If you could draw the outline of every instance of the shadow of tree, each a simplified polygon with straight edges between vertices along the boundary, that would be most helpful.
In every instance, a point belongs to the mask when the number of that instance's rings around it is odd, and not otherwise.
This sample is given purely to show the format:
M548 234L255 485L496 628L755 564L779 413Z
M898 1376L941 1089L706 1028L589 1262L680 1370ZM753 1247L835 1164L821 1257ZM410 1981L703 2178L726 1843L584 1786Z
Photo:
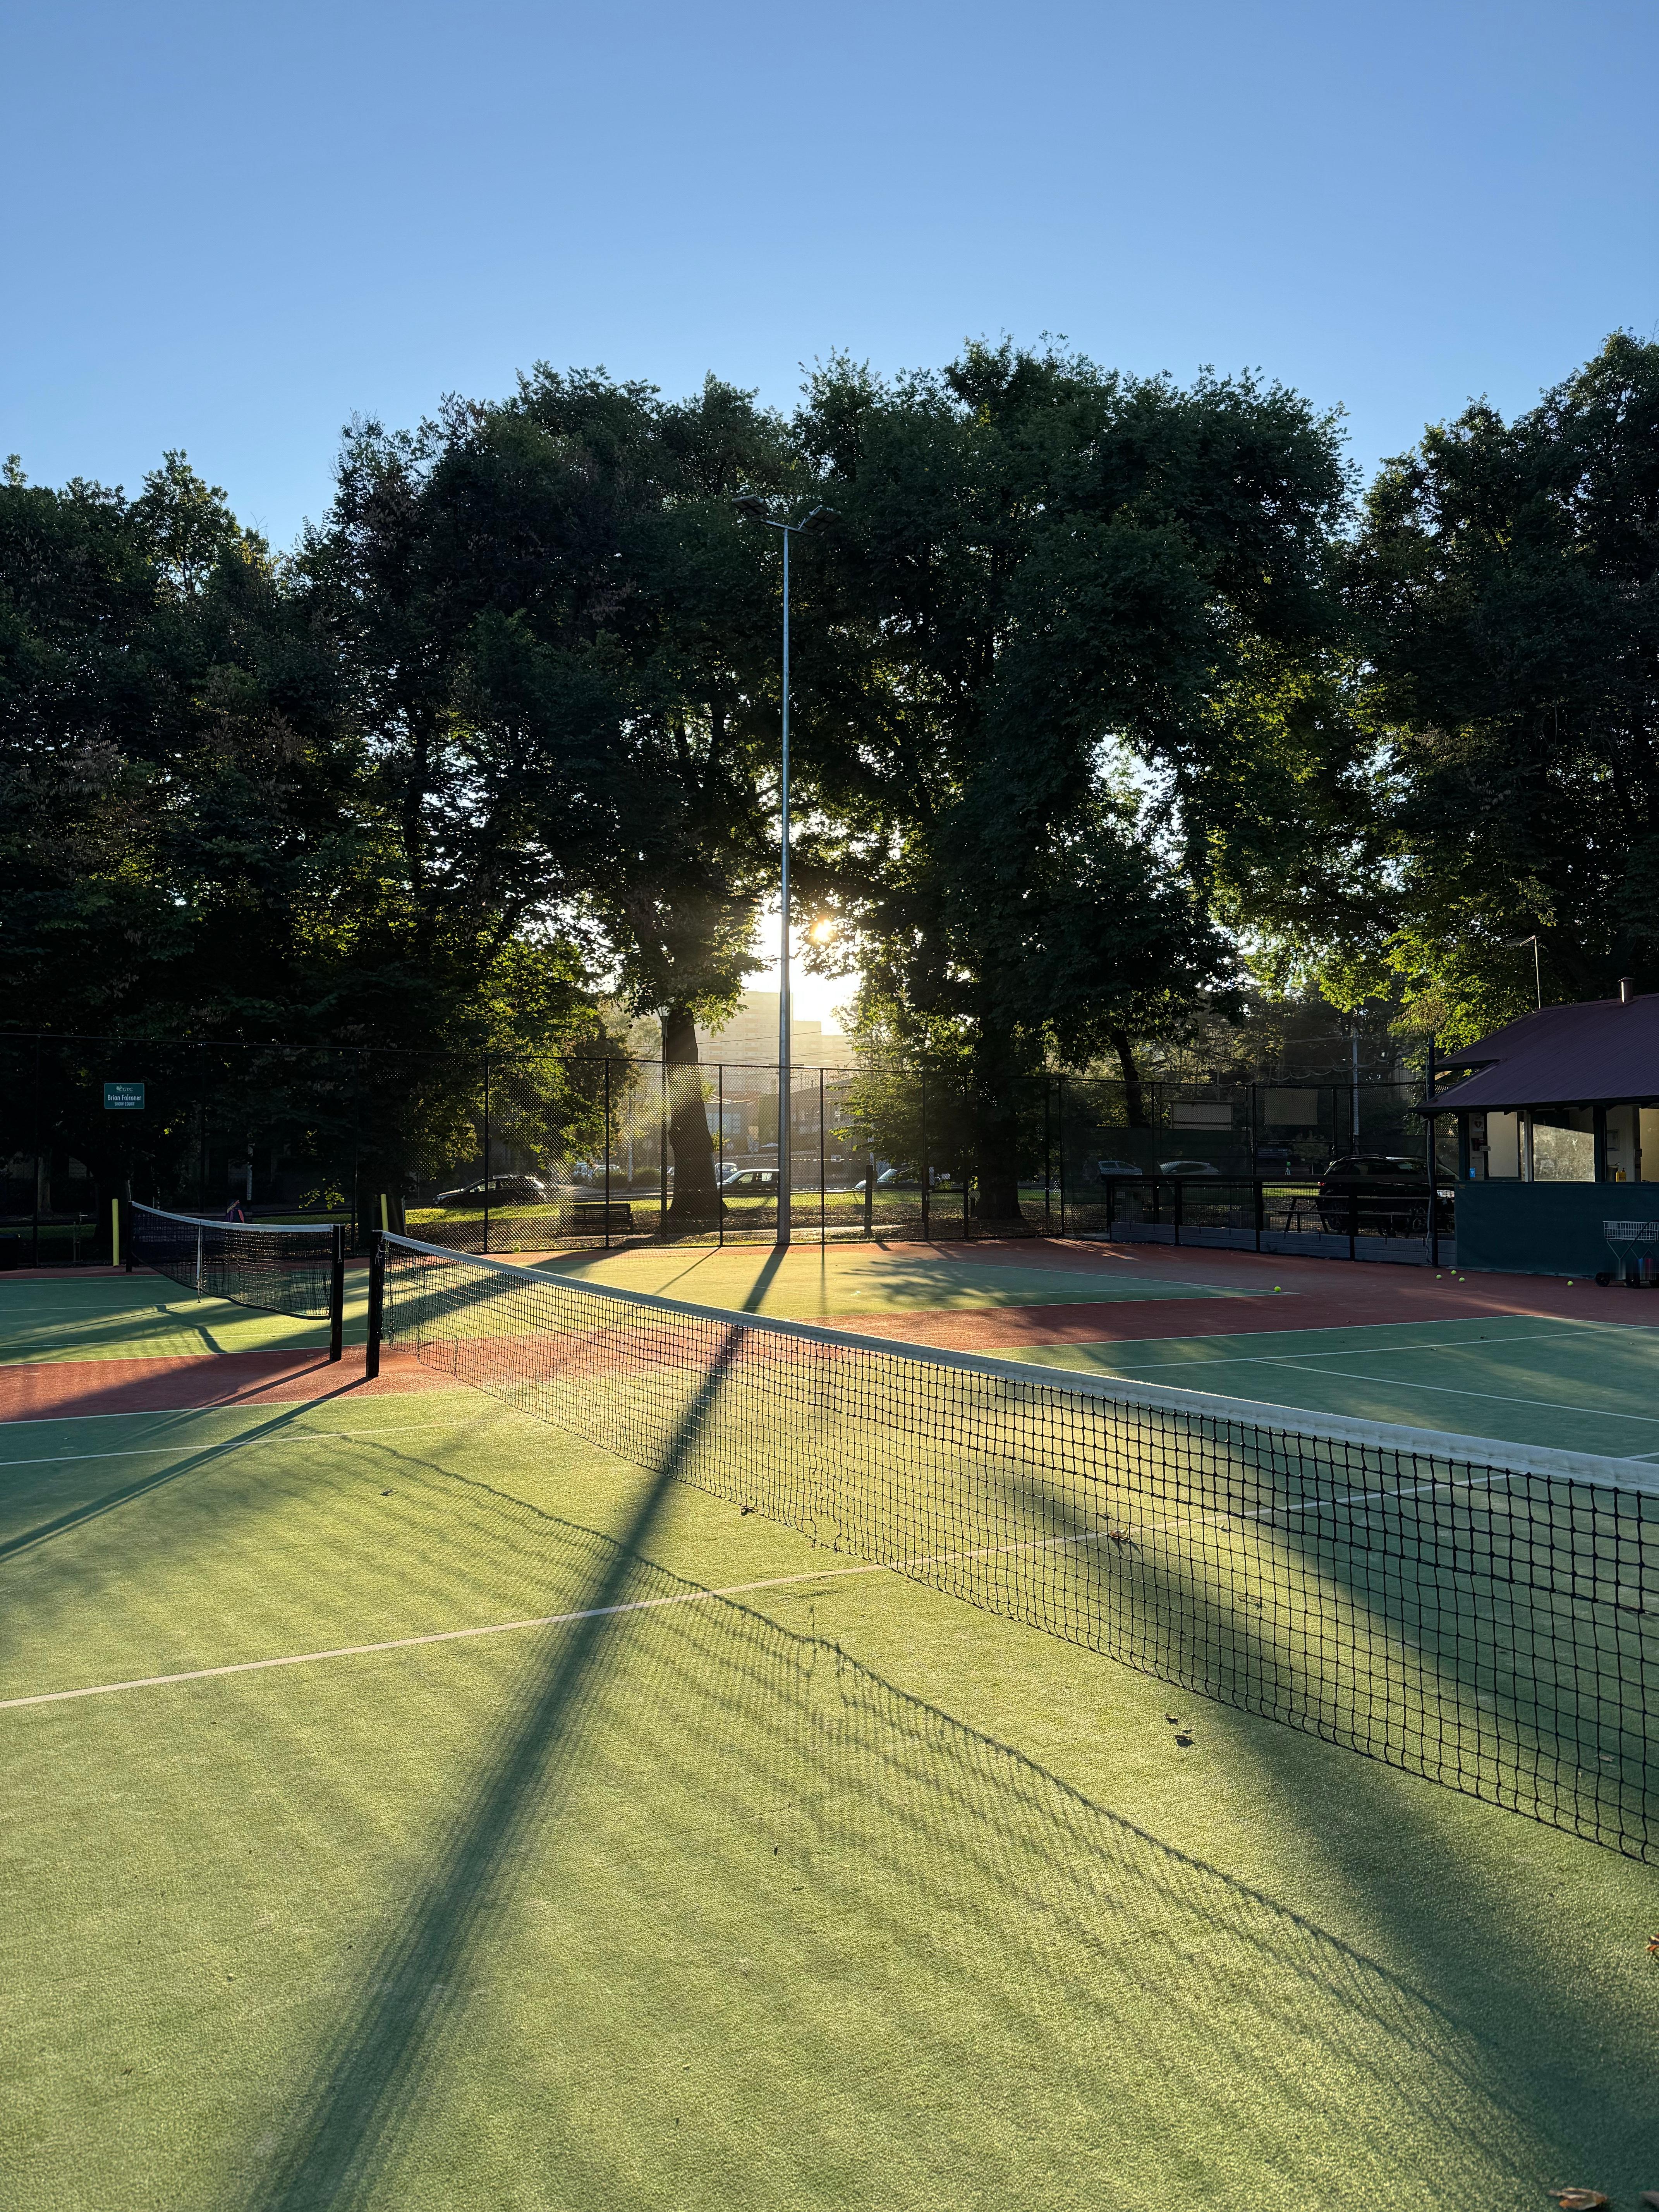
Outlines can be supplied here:
M263 2212L315 2207L637 2206L1077 2207L1199 2191L1212 2203L1396 2202L1518 2212L1577 2148L1593 2091L1504 2012L1489 2017L1474 1973L1454 2005L1267 1895L1085 1797L1024 1757L896 1687L829 1644L701 1592L638 1555L662 1497L653 1483L625 1543L614 1543L477 1486L465 1508L533 1551L550 1583L594 1605L672 1601L523 1639L444 1836L281 2120L282 2148L242 2201Z

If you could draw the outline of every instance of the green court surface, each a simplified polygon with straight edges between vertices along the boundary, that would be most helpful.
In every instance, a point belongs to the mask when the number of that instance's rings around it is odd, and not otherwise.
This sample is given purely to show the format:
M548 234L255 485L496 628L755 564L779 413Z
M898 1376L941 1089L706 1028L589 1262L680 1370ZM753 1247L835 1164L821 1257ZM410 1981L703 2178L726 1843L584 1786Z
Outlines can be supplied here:
M1119 1376L1292 1407L1620 1458L1659 1460L1659 1328L1501 1316L1489 1319L1021 1348L1022 1361Z
M1019 1265L900 1245L884 1248L796 1247L781 1257L769 1247L668 1248L583 1252L537 1263L538 1268L710 1305L801 1319L872 1311L963 1310L1044 1304L1233 1298L1259 1294L1192 1280L1138 1277L1105 1261L1097 1267Z
M0 1364L178 1358L258 1351L300 1351L327 1347L330 1324L250 1310L216 1298L202 1298L159 1276L138 1273L74 1280L53 1279L0 1284ZM367 1275L356 1269L346 1277L345 1342L361 1346L366 1339Z
M1591 2181L1625 2204L1659 2182L1655 1875L1594 1846L1163 1685L847 1558L480 1399L448 1390L274 1407L21 1422L0 1430L0 1860L7 2053L0 2158L10 2202L92 2212L291 2212L325 2205L400 2212L637 2212L1184 2203L1536 2207L1547 2185ZM52 1693L193 1673L104 1696Z

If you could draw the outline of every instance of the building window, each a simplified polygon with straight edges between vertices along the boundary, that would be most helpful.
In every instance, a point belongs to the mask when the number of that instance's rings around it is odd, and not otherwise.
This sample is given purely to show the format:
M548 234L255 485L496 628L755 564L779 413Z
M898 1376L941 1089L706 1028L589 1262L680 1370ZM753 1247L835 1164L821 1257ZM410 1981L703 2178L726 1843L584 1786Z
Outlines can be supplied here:
M1595 1182L1594 1116L1591 1109L1534 1109L1530 1115L1532 1181L1539 1182Z
M1517 1112L1488 1112L1485 1116L1485 1176L1493 1179L1519 1179L1522 1170L1521 1146L1521 1115Z
M1606 1110L1606 1179L1611 1182L1633 1182L1640 1179L1639 1158L1638 1147L1638 1109L1631 1103L1610 1105Z

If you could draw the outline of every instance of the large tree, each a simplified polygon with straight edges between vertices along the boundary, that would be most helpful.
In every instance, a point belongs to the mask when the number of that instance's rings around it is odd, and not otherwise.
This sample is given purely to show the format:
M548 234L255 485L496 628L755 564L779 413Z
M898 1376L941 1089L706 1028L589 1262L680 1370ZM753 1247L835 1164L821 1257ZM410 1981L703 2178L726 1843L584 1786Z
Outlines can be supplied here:
M1018 1091L1050 1052L1075 1059L1152 1023L1179 1022L1203 987L1225 978L1233 956L1206 910L1218 850L1261 832L1277 793L1249 784L1247 731L1329 641L1328 538L1347 495L1335 424L1280 387L1205 376L1189 389L1106 373L1080 356L975 345L946 370L886 382L839 361L815 379L796 432L839 522L818 555L801 562L805 737L840 839L840 906L868 974L898 1018L937 1051L949 1040L974 1097L982 1214L1018 1221Z
M1395 926L1385 951L1417 1002L1419 1022L1462 1040L1523 1010L1532 1001L1533 955L1503 941L1538 935L1546 994L1575 999L1610 994L1621 973L1659 988L1659 343L1616 334L1593 360L1510 423L1485 400L1425 434L1416 450L1384 465L1371 489L1352 568L1352 603L1370 664L1369 698L1387 790L1382 819L1394 854L1387 903Z
M777 482L788 460L780 426L744 394L711 380L690 403L668 405L650 387L542 367L501 404L453 404L416 433L395 436L368 425L348 440L334 513L307 548L307 566L353 671L380 810L399 825L403 876L424 956L568 927L584 933L593 967L632 1009L658 1016L665 1059L681 1071L670 1090L677 1220L708 1218L714 1205L712 1148L696 1062L696 1023L728 1012L749 969L756 905L775 866L758 665L769 606L757 549L729 506L738 487Z

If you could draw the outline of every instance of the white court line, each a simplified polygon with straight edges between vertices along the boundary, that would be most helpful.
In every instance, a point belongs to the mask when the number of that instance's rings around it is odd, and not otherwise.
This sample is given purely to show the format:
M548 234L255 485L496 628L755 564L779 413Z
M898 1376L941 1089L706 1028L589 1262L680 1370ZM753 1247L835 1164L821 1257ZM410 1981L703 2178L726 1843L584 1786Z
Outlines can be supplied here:
M419 1431L447 1424L430 1422L386 1427L368 1427L337 1431L322 1431L301 1428L285 1430L277 1434L221 1440L224 1449L242 1446L248 1448L312 1439L349 1440L360 1436L378 1436ZM216 1446L193 1444L176 1439L154 1446L100 1453L52 1455L0 1461L0 1476L13 1468L70 1464L163 1455L173 1451L193 1453Z
M1350 1345L1324 1352L1306 1352L1292 1362L1287 1355L1224 1355L1215 1359L1135 1361L1136 1367L1182 1368L1195 1370L1221 1364L1284 1364L1324 1358L1352 1356L1357 1352L1381 1358L1400 1353L1426 1352L1455 1352L1486 1343L1499 1347L1510 1344L1534 1341L1559 1341L1588 1330L1619 1329L1627 1331L1631 1324L1583 1322L1564 1331L1536 1332L1522 1335L1483 1339L1459 1339L1443 1342L1401 1346L1363 1346Z
M950 1565L1039 1549L1071 1548L1115 1538L1110 1528L1066 1536L1029 1540L1005 1545L806 1571L712 1589L695 1589L651 1598L511 1621L229 1664L173 1674L0 1699L0 1711L124 1692L143 1687L164 1686L350 1656L362 1656L636 1613L669 1606L726 1598L807 1583ZM1357 1503L1379 1503L1438 1488L1476 1488L1514 1479L1498 1471L1468 1477L1441 1477L1387 1491L1353 1489L1331 1497L1261 1508L1240 1515L1210 1512L1139 1524L1143 1534L1224 1525L1235 1521L1269 1523L1282 1516Z
M235 1401L191 1407L160 1408L91 1414L58 1414L21 1418L13 1420L0 1420L0 1432L16 1425L65 1425L82 1421L116 1419L136 1420L143 1419L171 1420L184 1415L222 1414L262 1414L284 1404L301 1405L325 1403L327 1399L289 1401ZM458 1387L447 1389L434 1388L405 1394L426 1398L447 1396L476 1398L478 1394L470 1388Z
M561 1625L690 1602L730 1597L794 1583L890 1571L890 1563L878 1563L792 1575L711 1590L695 1590L492 1625L417 1635L380 1642L298 1654L0 1700L0 1711L111 1694L149 1686L161 1686L350 1656L365 1656L423 1645L497 1635L527 1629Z
M1346 1370L1320 1370L1286 1359L1273 1363L1295 1370L1362 1381L1377 1389L1401 1389L1435 1395L1452 1395L1486 1401L1558 1410L1585 1419L1632 1422L1650 1425L1659 1425L1659 1417L1620 1413L1601 1407L1459 1389L1450 1386L1410 1382L1400 1378L1382 1377ZM1481 1442L1502 1441L1482 1438Z

